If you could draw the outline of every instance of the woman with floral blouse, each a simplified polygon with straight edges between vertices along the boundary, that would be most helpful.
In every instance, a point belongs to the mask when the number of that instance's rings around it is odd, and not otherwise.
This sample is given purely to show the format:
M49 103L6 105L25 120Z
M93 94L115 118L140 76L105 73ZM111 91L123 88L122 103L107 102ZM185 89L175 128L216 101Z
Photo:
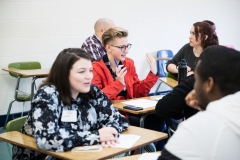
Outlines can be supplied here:
M50 71L50 73L47 79L40 87L32 101L32 106L26 121L21 131L23 133L32 136L36 139L37 146L41 149L58 152L62 152L70 150L75 147L80 146L86 146L100 144L104 147L110 147L114 145L118 142L119 133L126 129L129 124L123 115L121 115L104 93L94 85L91 84L93 76L92 71L92 66L90 57L83 49L73 49L64 49L57 57ZM13 146L13 160L44 159L46 155L24 148Z

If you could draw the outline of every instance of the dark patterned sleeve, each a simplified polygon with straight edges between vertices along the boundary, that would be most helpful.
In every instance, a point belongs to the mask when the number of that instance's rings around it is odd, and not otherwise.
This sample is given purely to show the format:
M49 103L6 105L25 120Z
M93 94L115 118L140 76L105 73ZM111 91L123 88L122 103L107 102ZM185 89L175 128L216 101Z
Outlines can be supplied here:
M96 93L96 102L95 107L97 112L99 116L98 121L100 125L100 128L105 127L114 127L119 133L127 129L129 125L128 121L123 115L119 113L118 109L115 108L112 103L106 95L98 88L94 85L93 86L94 90Z
M33 135L36 139L36 142L39 148L45 150L49 150L59 152L66 151L72 149L73 147L87 145L94 145L100 143L99 138L99 134L97 130L91 131L82 131L77 129L76 125L72 124L67 126L60 125L61 119L61 111L62 109L58 92L56 91L54 87L46 86L37 92L32 102L32 116L33 126L32 124L33 131Z

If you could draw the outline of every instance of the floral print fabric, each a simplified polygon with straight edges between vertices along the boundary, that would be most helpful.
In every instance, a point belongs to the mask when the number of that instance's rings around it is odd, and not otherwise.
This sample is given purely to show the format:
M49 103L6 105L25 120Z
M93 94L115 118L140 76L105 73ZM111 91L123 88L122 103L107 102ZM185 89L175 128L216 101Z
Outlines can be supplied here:
M119 133L126 129L129 125L127 121L124 116L119 113L117 109L113 106L111 102L102 91L92 84L92 86L96 96L94 99L89 99L83 98L80 93L75 101L73 98L71 101L71 106L64 105L55 86L51 85L47 85L40 88L34 97L32 101L32 107L30 111L26 121L23 127L21 132L31 136L35 137L37 145L40 149L53 151L60 152L67 151L77 146L93 145L100 144L100 139L98 129L105 127L114 127ZM13 159L30 159L39 156L44 156L37 152L27 149L16 146L13 146ZM75 110L77 113L77 122L65 122L61 121L63 110Z

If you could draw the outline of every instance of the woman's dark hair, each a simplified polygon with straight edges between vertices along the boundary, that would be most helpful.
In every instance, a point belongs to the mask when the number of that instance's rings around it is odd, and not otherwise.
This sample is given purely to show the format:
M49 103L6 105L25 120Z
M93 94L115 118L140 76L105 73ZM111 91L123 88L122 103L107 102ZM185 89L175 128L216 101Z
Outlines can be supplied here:
M70 84L69 79L70 71L72 67L75 62L82 58L87 60L91 61L89 54L87 54L84 50L76 48L67 48L69 49L65 49L59 53L50 70L50 72L46 80L40 87L40 88L46 85L54 85L57 89L60 95L61 99L65 105L70 105L71 103L71 97ZM82 94L84 96L91 96L92 98L93 93L92 86L90 90L88 93Z
M212 21L206 20L202 21L205 22L211 25L211 26L214 25L215 25Z
M199 40L200 35L201 33L201 45L203 49L204 49L211 45L217 45L219 44L217 34L216 36L215 32L211 26L211 25L205 22L197 22L193 24L194 28L195 35L197 40ZM206 38L207 36L207 40Z
M209 77L213 77L214 82L219 88L221 92L222 96L227 96L225 95L236 93L234 92L240 91L240 52L233 49L227 48L223 46L217 45L213 46L211 46L204 50L200 56L198 64L196 68L196 72L199 76L201 80L202 81L206 81Z

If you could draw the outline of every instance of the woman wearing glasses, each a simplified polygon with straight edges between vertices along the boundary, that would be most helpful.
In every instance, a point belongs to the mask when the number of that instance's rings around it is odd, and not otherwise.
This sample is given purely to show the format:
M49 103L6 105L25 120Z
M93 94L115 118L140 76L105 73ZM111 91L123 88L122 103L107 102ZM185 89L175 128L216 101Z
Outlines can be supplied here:
M148 54L146 54L146 58L148 62L150 67L150 71L145 79L141 81L139 79L132 59L126 57L131 46L128 42L128 31L122 28L117 27L115 28L111 28L105 31L102 37L102 43L106 50L107 54L103 56L101 60L93 63L93 75L94 75L92 83L96 85L107 95L109 99L114 100L119 100L128 99L147 96L151 89L157 81L159 77L157 70L156 63L154 58Z

